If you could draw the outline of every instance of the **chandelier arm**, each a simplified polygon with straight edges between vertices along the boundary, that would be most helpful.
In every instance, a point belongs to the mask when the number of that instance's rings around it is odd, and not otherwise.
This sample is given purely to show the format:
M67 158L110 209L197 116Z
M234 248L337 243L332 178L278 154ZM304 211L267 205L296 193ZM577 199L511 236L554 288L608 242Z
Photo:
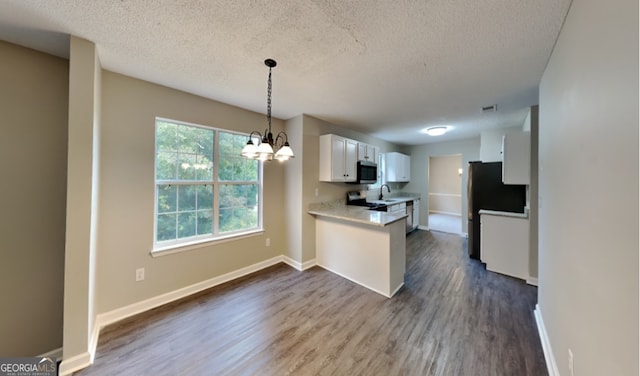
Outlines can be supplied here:
M249 136L249 140L251 141L254 134L257 134L259 137L260 141L262 141L262 134L258 131L252 131Z
M281 146L288 142L288 136L284 131L280 131L275 138L274 145L278 146L278 141L279 139L283 139L283 140L282 144L280 144Z

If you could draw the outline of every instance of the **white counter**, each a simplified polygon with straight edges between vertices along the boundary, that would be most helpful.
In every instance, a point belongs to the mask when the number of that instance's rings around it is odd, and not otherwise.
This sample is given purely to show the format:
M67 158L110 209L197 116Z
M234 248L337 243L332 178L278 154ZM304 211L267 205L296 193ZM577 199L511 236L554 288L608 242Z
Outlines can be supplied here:
M396 215L384 212L371 211L363 207L352 207L336 203L310 205L308 212L316 217L316 260L318 265L326 269L382 295L391 298L404 284L404 277L406 266L406 252L405 219L407 215Z
M384 212L369 210L365 207L355 206L348 206L343 203L324 203L320 204L311 204L307 213L317 216L326 217L370 225L383 227L407 217L406 214L401 215Z

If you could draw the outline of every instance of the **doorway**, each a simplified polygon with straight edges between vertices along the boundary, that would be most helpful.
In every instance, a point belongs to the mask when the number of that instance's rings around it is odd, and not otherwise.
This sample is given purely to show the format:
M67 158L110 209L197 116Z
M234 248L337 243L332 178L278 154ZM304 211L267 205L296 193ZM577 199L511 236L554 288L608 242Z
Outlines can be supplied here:
M437 156L430 156L428 166L428 177L429 217L428 221L430 230L458 234L462 233L461 219L462 213L461 207L462 201L462 154L453 154L455 155Z

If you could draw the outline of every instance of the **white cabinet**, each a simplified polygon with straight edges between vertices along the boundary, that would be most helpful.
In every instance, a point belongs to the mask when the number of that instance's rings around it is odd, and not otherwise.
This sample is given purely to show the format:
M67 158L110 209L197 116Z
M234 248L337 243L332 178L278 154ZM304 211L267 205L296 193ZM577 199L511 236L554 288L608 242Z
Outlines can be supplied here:
M375 163L378 163L378 159L379 149L373 145L369 145L362 143L358 143L358 154L357 159Z
M357 155L358 145L357 141L352 140L339 136L330 134L320 136L319 180L327 182L352 182L357 180L356 171Z
M385 154L385 174L387 182L410 182L410 157L404 154L395 152L391 152Z
M514 133L503 136L502 147L502 169L503 167L502 179L504 184L530 184L530 133L526 132Z
M486 263L486 270L507 275L525 280L529 279L528 269L529 251L529 222L528 218L484 214L482 210L480 211L481 229L480 239L481 243L481 261Z

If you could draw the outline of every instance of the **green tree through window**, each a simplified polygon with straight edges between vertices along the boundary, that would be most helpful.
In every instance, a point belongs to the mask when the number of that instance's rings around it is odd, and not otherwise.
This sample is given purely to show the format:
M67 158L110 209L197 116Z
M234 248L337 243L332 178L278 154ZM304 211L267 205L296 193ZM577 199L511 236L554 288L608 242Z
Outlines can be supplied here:
M156 119L156 226L155 243L160 246L184 243L202 239L211 239L236 233L242 233L260 228L261 224L261 167L258 161L241 158L240 153L248 136L226 131L161 119Z

